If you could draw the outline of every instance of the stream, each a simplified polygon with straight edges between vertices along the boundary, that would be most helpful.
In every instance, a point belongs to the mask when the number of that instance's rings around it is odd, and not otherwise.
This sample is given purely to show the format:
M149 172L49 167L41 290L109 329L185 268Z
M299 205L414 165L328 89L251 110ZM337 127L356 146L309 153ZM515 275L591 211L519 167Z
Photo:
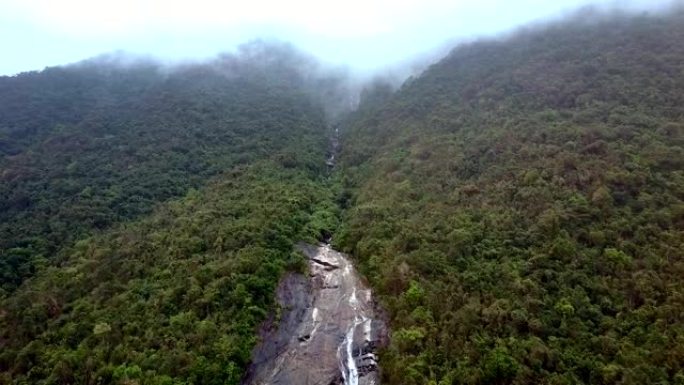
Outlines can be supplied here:
M277 295L282 311L278 320L275 316L266 323L261 331L261 342L253 351L253 361L243 383L257 385L275 384L366 385L379 384L379 376L376 352L379 346L386 342L386 326L380 318L369 287L361 280L347 255L334 250L327 244L312 245L300 244L297 248L308 258L309 270L308 277L296 274L288 274L279 284Z
M252 362L242 383L248 385L378 385L380 378L376 350L387 342L387 329L367 284L360 278L348 256L335 250L327 243L312 245L302 243L296 247L308 260L308 276L292 273L287 274L280 282L276 293L281 312L272 316L261 326L259 343L252 352ZM339 129L335 127L331 140L331 147L326 163L329 169L334 168L339 146Z

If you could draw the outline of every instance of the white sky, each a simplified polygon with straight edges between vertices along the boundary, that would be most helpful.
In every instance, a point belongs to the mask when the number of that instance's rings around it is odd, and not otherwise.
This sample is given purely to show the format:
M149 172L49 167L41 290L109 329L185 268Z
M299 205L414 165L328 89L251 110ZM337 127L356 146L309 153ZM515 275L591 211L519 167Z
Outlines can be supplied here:
M313 0L227 0L0 0L0 74L5 75L78 61L104 53L121 50L132 53L150 55L165 59L193 59L209 57L255 38L275 38L293 43L298 47L330 62L365 70L375 69L436 48L448 40L485 35L505 31L528 22L557 16L587 4L639 7L661 0L356 0L333 1Z

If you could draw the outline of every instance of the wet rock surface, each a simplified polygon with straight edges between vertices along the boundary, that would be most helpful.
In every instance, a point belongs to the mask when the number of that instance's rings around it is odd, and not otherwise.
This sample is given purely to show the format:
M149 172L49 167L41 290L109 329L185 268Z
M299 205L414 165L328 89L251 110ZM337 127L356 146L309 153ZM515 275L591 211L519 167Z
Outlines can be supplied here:
M330 385L334 384L367 385L380 383L376 351L386 340L386 326L380 318L370 290L359 277L347 256L334 250L327 244L315 245L300 245L299 249L309 258L309 277L293 274L285 276L279 285L277 297L282 309L279 321L275 315L264 324L261 333L261 342L253 352L253 361L243 382L248 385L283 384L311 384Z

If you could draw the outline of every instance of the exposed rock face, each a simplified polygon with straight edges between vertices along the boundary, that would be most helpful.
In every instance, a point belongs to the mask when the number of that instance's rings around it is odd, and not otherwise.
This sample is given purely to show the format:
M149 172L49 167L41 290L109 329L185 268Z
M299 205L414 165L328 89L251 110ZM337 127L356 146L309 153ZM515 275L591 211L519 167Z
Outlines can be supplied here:
M285 384L300 385L311 384L330 385L334 384L357 385L379 384L379 376L376 349L386 341L386 326L377 316L370 289L361 281L348 258L343 254L331 249L329 245L322 244L318 246L301 244L300 248L309 259L310 274L308 278L297 275L289 275L283 279L278 290L278 300L284 310L278 326L262 332L262 343L253 351L253 362L243 383L248 385Z

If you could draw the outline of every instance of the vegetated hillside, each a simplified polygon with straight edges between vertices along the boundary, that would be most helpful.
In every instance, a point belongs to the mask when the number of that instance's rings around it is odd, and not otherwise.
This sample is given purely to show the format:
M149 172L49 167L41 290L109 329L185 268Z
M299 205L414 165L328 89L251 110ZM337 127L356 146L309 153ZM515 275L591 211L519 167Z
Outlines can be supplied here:
M89 108L73 121L53 130L19 125L32 114L1 121L15 125L4 131L18 153L3 160L3 193L24 198L2 200L3 283L11 289L0 302L0 383L237 384L247 366L259 323L273 307L274 289L283 272L303 269L302 258L294 253L294 243L331 231L335 218L325 162L329 133L321 106L311 102L310 93L294 72L265 60L274 53L260 46L238 60L219 63L219 68L193 66L162 76L156 69L143 77L150 85L134 80L141 68L119 68L93 67L93 81L82 80L91 68L63 68L1 80L8 83L34 80L38 85L72 77L86 83L82 90L90 89L92 82L113 82L102 93L121 86L123 94L102 110ZM80 91L60 87L54 91L82 95L78 85L72 85ZM58 98L35 102L48 109ZM41 98L40 89L27 93L32 100ZM14 278L26 278L17 289Z
M684 382L684 43L684 14L583 18L521 32L507 38L462 45L376 108L361 109L343 134L341 165L347 185L341 202L348 207L335 243L356 257L390 313L392 343L380 359L387 384L565 384L586 383L659 384Z
M325 148L327 141L323 111L307 97L313 86L309 75L303 73L308 58L285 46L252 43L234 55L227 55L212 63L170 68L143 62L121 64L118 59L91 61L72 66L0 78L0 294L14 290L24 279L33 275L36 267L54 260L62 248L93 231L149 213L157 202L184 195L190 188L199 187L211 177L238 165L245 165L280 154L285 164L297 157L282 150L296 143L303 148ZM319 92L334 90L336 79L331 79ZM288 151L295 152L301 148L294 145Z
M325 198L321 179L315 172L285 167L272 160L233 170L201 191L193 190L184 198L162 205L150 216L79 241L65 252L69 259L61 266L42 269L0 304L0 379L3 383L152 384L192 383L199 384L237 384L248 364L258 325L272 308L275 287L283 271L303 269L303 259L294 252L293 243L321 231L312 227L312 216ZM305 154L295 159L321 163L322 157Z

